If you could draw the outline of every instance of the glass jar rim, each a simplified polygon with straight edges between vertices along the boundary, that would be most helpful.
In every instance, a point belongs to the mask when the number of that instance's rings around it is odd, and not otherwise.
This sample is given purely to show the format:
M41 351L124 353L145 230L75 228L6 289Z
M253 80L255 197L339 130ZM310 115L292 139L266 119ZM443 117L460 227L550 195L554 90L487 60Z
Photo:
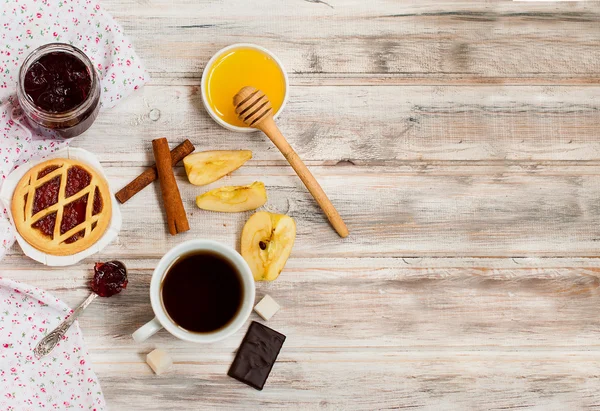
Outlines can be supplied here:
M35 112L36 116L45 121L69 121L75 119L90 108L98 97L97 88L99 91L99 79L93 64L87 55L80 49L72 45L65 43L50 43L41 46L32 51L25 59L19 71L19 82L17 90L17 95L19 102L23 109L30 112ZM65 52L70 54L79 59L89 71L91 78L90 92L86 98L81 104L67 111L61 112L53 112L47 111L35 105L27 93L25 92L24 85L25 76L30 66L42 57L53 52Z

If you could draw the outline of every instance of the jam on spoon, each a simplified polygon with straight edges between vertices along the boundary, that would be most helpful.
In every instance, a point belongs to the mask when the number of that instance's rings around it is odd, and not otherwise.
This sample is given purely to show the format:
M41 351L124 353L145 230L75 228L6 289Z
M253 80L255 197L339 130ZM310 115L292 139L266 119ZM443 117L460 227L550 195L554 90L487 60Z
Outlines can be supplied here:
M98 296L105 297L109 297L118 293L124 289L128 284L126 269L123 263L115 260L104 263L96 263L94 267L94 276L91 285L93 291L84 302L77 307L70 316L65 319L60 325L40 340L33 351L37 359L39 359L48 354L53 350L63 337L73 323L91 302Z
M94 270L95 273L91 285L92 290L98 295L102 297L109 297L118 293L127 287L128 282L125 265L117 260L104 263L95 263Z

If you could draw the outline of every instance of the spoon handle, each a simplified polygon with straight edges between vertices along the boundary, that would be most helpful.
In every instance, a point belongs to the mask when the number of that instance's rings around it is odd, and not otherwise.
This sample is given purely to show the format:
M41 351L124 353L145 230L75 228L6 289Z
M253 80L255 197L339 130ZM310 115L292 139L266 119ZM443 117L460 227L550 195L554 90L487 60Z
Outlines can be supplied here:
M285 138L275 123L272 117L265 119L255 126L266 134L281 152L295 171L323 211L333 227L342 238L347 237L349 233L348 229L342 218L318 182Z
M74 322L90 303L97 297L97 293L91 293L84 302L83 302L74 310L72 314L68 317L57 327L43 338L36 346L33 352L38 359L39 359L48 354L53 350Z

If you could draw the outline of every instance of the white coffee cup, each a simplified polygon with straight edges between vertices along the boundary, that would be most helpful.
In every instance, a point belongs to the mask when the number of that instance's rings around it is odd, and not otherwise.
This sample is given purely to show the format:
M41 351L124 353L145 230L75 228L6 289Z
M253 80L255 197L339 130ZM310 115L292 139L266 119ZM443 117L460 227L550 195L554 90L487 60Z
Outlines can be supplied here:
M186 341L201 343L208 343L221 340L233 334L241 328L248 318L252 310L255 297L255 285L252 273L247 263L237 251L230 247L212 240L189 240L178 245L167 252L159 262L152 275L150 287L150 295L151 305L155 315L153 319L134 332L132 336L136 342L142 342L163 328L176 337ZM224 327L212 332L202 333L188 331L175 323L166 312L162 300L162 283L170 267L180 256L199 251L208 251L219 254L233 264L240 274L243 285L243 298L241 307L233 319Z

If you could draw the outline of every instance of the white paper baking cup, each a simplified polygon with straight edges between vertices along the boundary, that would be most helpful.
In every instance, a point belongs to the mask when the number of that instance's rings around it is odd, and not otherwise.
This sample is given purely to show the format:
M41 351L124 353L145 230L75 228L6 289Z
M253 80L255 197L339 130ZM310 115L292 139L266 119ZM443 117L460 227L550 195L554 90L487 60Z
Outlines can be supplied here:
M64 256L57 256L44 253L32 246L23 239L15 228L16 238L24 254L36 261L49 266L66 266L74 264L87 257L99 252L111 242L116 239L120 230L122 223L122 218L120 210L109 184L109 192L112 203L112 214L110 224L100 239L90 247L82 251L72 255ZM0 200L6 208L13 225L11 211L11 203L14 191L18 183L21 179L33 166L53 158L65 158L77 160L86 163L94 168L98 172L108 181L101 165L96 156L90 152L84 149L67 147L59 150L41 160L31 161L19 167L8 175L4 182L0 191Z

